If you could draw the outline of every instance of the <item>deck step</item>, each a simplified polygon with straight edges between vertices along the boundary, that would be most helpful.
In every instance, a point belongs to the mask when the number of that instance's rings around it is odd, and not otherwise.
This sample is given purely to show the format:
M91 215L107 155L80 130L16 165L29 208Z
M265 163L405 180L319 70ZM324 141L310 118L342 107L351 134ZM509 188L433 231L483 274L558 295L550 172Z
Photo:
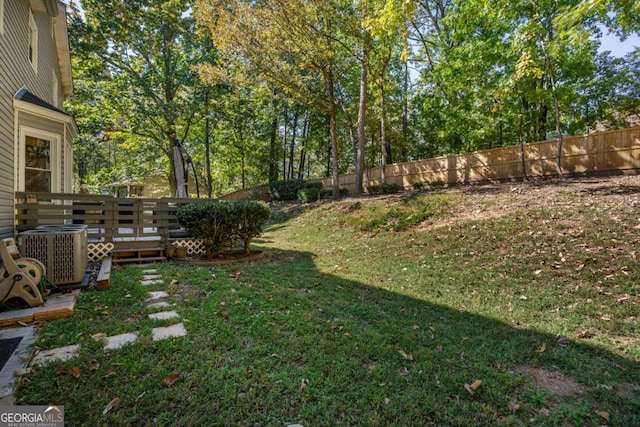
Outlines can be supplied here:
M164 255L164 248L137 248L135 249L120 249L112 251L112 262L116 264L123 263L161 262L166 261L166 257Z

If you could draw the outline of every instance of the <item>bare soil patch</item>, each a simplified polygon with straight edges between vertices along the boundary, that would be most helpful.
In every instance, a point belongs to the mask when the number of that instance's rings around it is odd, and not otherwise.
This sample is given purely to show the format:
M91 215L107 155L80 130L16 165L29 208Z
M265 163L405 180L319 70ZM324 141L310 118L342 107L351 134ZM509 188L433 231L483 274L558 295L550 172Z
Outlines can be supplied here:
M581 207L593 208L601 212L621 212L640 207L640 176L620 176L596 178L554 179L524 182L477 185L464 185L443 189L442 192L462 195L462 206L466 208L448 212L447 219L436 219L424 222L422 228L427 229L440 227L466 221L493 219L504 217L520 211L542 207L564 207L568 208ZM640 228L640 216L636 225Z
M587 388L566 375L559 372L550 371L540 368L536 368L528 366L523 366L516 369L516 373L524 374L531 377L532 382L538 387L552 393L556 396L561 398L570 396L575 397L579 396L586 392Z

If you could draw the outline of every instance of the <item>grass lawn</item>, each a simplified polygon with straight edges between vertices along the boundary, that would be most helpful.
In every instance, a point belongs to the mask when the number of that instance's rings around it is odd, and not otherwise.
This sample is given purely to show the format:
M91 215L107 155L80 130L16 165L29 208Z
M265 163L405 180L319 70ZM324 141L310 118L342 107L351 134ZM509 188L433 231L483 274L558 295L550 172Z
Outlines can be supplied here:
M285 426L292 423L309 426L492 426L549 425L640 426L639 267L636 257L640 219L640 178L618 180L539 185L525 184L358 199L296 207L275 207L268 230L253 246L267 252L267 259L251 263L220 266L197 266L174 262L155 265L168 284L141 287L142 269L131 265L113 272L111 290L82 292L72 318L41 324L37 345L43 350L81 342L78 358L37 368L22 381L16 393L19 404L64 404L67 425ZM188 336L155 342L149 336L158 323L147 318L147 291L165 289L186 327ZM136 332L141 336L135 343L106 353L92 335Z

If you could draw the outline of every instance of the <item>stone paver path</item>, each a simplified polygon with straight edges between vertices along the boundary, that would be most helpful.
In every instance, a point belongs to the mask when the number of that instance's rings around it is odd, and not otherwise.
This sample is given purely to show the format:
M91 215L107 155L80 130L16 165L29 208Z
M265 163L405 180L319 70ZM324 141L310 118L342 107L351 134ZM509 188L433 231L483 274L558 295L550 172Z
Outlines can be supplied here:
M127 333L119 335L108 337L106 339L106 343L104 347L104 351L117 349L127 344L135 342L139 335L136 331L133 333Z
M163 311L155 313L151 313L148 317L153 320L163 320L176 319L180 317L178 313L174 310L170 310L172 311Z
M76 344L53 349L46 351L41 351L37 354L35 356L32 362L33 365L41 364L45 364L52 361L66 361L72 359L76 354L80 348L80 344Z
M179 323L166 327L160 327L152 329L152 337L153 341L161 340L173 337L178 337L185 336L187 333L183 323Z
M149 291L147 301L149 303L146 307L154 312L147 315L151 320L164 321L174 319L179 319L180 315L174 310L163 310L174 305L162 300L170 296L166 291ZM33 358L32 365L43 364L55 361L65 361L73 358L80 348L80 344L76 344L46 351L41 351ZM153 341L157 341L174 337L181 337L187 334L186 328L183 323L178 323L168 326L152 328L152 337ZM104 338L105 340L104 351L109 351L116 350L128 344L134 344L139 337L139 332L132 332ZM165 285L164 281L156 269L146 269L142 271L143 277L140 283L142 286Z

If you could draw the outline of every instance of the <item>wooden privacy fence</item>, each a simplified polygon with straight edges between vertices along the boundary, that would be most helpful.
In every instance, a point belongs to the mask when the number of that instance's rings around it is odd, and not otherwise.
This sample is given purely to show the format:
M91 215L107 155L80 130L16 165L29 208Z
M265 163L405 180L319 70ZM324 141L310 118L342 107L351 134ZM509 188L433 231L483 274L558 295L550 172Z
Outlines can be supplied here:
M31 193L17 192L15 201L16 217L16 233L44 226L56 225L77 226L82 225L87 227L88 252L90 260L99 260L114 250L156 248L172 244L187 246L190 253L198 253L202 251L201 242L190 238L177 222L175 213L182 204L207 202L215 199L200 199L162 198L158 199L140 198L117 198L110 196L102 196L71 194Z
M400 185L408 189L416 182L430 182L439 181L450 184L512 180L523 178L523 172L519 145L410 162L387 165L385 169L387 183ZM589 135L563 138L562 163L564 173L568 176L607 174L636 173L640 172L640 126L625 129L596 133ZM557 140L548 140L524 145L524 151L526 174L530 177L557 176L555 156ZM381 185L381 167L366 170L363 181L365 186ZM355 174L350 174L339 175L339 185L351 193L355 191ZM328 188L332 187L332 178L322 178L324 186Z

